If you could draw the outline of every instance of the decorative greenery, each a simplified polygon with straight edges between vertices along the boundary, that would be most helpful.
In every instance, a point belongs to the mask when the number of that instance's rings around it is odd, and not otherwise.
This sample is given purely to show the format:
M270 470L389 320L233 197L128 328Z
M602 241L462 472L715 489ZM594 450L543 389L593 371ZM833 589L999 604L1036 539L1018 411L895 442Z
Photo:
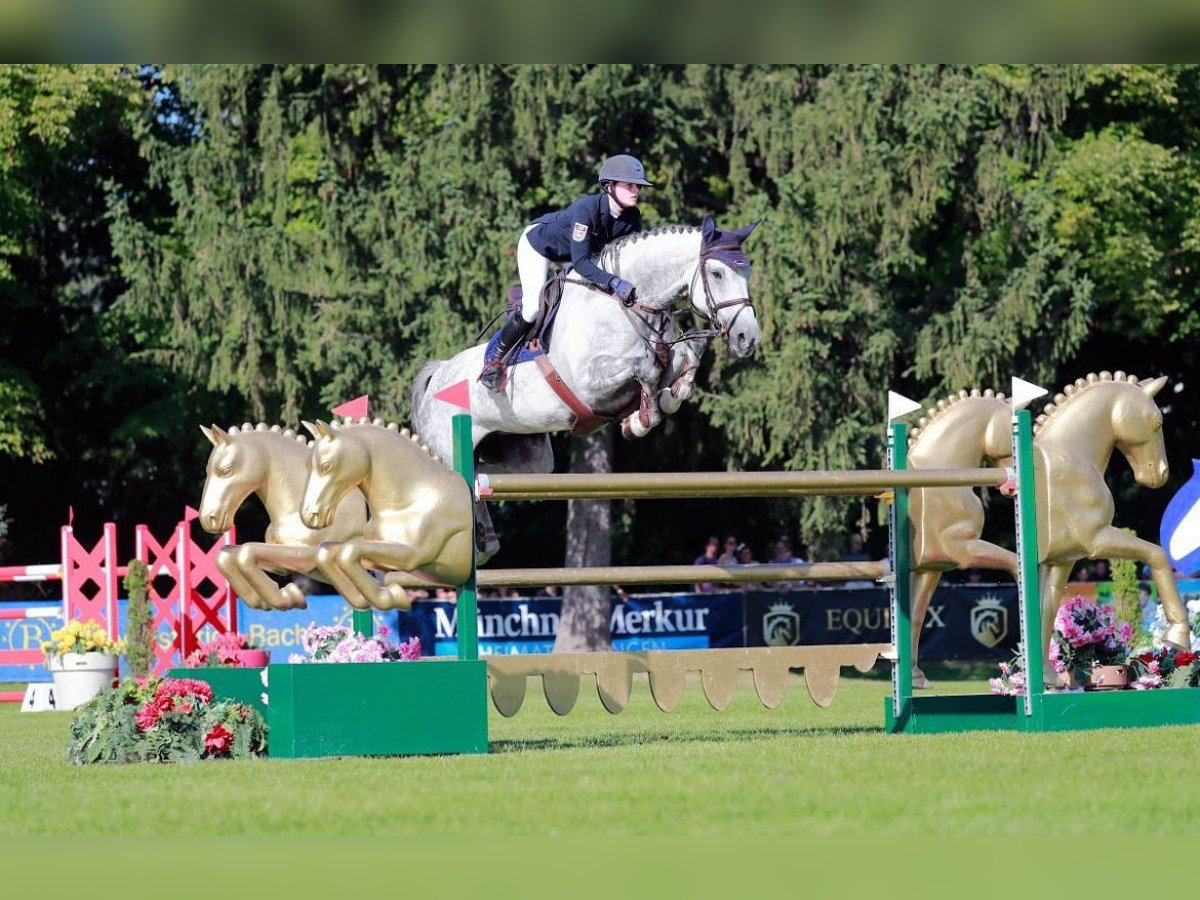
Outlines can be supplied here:
M148 568L144 562L134 559L129 562L123 583L128 600L126 610L125 654L129 674L134 677L147 677L150 673L155 660L154 646L153 617L148 590L149 575Z
M317 626L313 623L301 634L301 644L305 654L292 654L289 658L289 663L328 663L410 661L421 657L421 641L415 636L399 646L386 638L389 630L386 626L380 627L376 635L367 638L345 626Z
M253 707L232 701L213 702L212 690L206 683L190 679L126 679L78 709L72 722L68 758L74 764L146 762L176 762L224 758L244 758L265 755L267 747L265 721Z
M185 659L184 664L186 668L241 667L245 665L238 651L245 650L259 650L261 646L242 634L234 632L219 635L213 640L202 644Z
M1119 665L1128 663L1133 628L1126 622L1117 623L1112 605L1099 605L1079 594L1061 605L1055 618L1049 656L1052 667L1059 673L1070 671L1079 682L1086 681L1094 667L1100 665Z
M1111 576L1113 606L1117 621L1129 623L1133 630L1132 647L1150 646L1151 637L1142 624L1142 615L1141 602L1142 588L1138 575L1138 561L1127 559L1109 559L1109 569ZM1124 529L1130 533L1133 529Z
M105 629L97 622L89 619L85 621L71 620L61 628L51 632L51 640L42 642L41 650L47 657L64 655L70 653L80 654L90 652L120 655L125 651L124 642L112 640Z

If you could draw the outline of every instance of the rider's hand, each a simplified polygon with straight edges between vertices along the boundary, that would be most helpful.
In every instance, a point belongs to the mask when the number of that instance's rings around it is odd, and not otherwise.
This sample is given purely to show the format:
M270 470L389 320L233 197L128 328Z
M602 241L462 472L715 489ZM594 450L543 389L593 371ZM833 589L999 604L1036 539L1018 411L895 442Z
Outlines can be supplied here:
M611 280L609 286L612 293L620 299L624 304L629 305L633 303L636 297L636 289L634 285L618 276L614 276Z

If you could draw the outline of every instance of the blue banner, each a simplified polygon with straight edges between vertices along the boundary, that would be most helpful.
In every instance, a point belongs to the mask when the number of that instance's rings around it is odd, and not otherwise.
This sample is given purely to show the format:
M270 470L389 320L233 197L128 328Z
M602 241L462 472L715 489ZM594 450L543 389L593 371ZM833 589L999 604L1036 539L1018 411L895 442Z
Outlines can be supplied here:
M624 651L695 649L727 647L875 643L890 642L890 600L885 588L835 588L777 592L639 595L611 601L610 621L614 649ZM1019 630L1015 585L941 584L931 602L922 637L920 657L929 660L971 660L1008 659L1016 648ZM561 614L561 598L479 599L477 618L480 655L552 652ZM239 604L239 630L269 652L273 663L284 663L292 653L301 653L300 635L309 625L351 625L351 608L338 595L309 595L307 609L262 612ZM457 609L453 601L418 602L411 611L374 612L375 630L386 627L397 642L416 636L421 639L423 655L456 655ZM57 616L20 620L0 620L0 649L37 649L62 623ZM49 673L42 665L0 666L0 682L49 681ZM1188 600L1200 595L1200 580L1179 581L1180 591ZM19 606L61 610L60 600L22 601ZM169 646L173 635L162 629L156 637L162 647ZM120 630L124 630L125 600L119 604ZM201 631L201 640L210 640L216 633L210 627ZM1102 588L1106 583L1093 583L1079 587Z

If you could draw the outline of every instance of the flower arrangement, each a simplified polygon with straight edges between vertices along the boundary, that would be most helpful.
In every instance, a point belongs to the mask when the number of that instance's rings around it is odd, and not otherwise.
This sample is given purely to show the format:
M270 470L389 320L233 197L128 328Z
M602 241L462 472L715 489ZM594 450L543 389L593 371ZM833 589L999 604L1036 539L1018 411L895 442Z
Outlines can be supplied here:
M1050 664L1059 673L1071 673L1077 681L1086 681L1095 666L1127 664L1133 632L1132 626L1126 622L1117 623L1112 605L1097 605L1079 594L1061 606L1055 618L1049 653Z
M377 635L366 637L345 626L319 626L312 624L301 635L301 645L305 652L301 654L292 654L289 658L289 663L331 663L409 661L419 659L421 655L421 640L415 636L398 645L388 639L389 628L381 626Z
M112 655L121 655L124 651L124 642L113 640L98 622L89 619L85 621L70 620L63 627L52 632L50 640L42 642L41 650L48 657L59 657L69 654L81 654L89 652L95 652Z
M1200 654L1167 646L1135 655L1130 661L1130 665L1137 676L1131 687L1140 690L1156 689L1172 686L1182 686L1197 687L1200 683Z
M1011 661L999 663L1000 677L989 679L990 692L995 695L1015 696L1025 694L1027 679L1022 666L1022 657L1019 649Z
M261 649L260 645L236 631L219 635L213 640L205 643L188 655L184 662L185 668L224 667L243 667L248 665L241 651Z
M249 758L266 753L266 725L257 710L245 704L229 701L213 701L212 689L203 682L190 679L156 678L128 678L80 708L72 722L68 758L74 764L141 762L175 762L223 758Z

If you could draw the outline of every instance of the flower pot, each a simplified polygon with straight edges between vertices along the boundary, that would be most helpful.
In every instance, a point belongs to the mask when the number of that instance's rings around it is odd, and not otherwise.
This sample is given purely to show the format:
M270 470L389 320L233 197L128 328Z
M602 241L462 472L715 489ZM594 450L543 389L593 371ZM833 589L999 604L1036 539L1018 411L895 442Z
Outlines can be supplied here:
M1082 683L1082 687L1086 691L1122 690L1128 687L1129 676L1128 667L1124 665L1097 665L1092 668L1091 673ZM1081 682L1076 677L1073 670L1069 669L1059 675L1061 685L1070 688L1075 688L1081 686Z
M54 684L55 708L61 710L73 710L96 696L104 689L111 686L117 675L118 659L116 655L93 652L81 653L71 653L48 657L47 668L51 671Z
M269 661L269 655L268 651L261 649L245 649L237 651L238 665L242 667L257 668L262 668L268 665Z

